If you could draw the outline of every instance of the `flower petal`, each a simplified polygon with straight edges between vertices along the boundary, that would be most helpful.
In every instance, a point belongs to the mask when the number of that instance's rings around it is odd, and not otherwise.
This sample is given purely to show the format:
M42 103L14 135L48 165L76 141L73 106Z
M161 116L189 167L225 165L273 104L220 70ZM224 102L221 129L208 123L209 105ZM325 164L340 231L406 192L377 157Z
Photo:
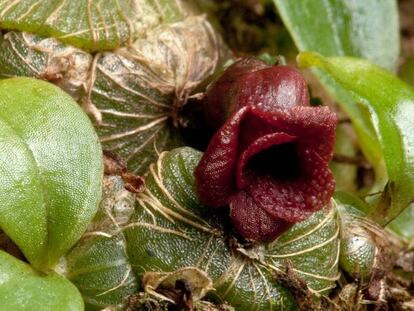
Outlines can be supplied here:
M306 219L314 212L324 207L329 201L334 191L335 183L328 164L332 157L335 140L336 115L326 107L310 107L307 86L302 76L293 68L285 66L265 66L258 60L243 60L231 66L218 81L211 86L204 100L206 115L215 126L224 123L212 139L195 172L197 191L202 202L213 207L225 206L230 203L232 221L237 230L246 238L253 240L267 241L275 238L293 223Z
M215 129L219 128L235 110L236 101L233 101L237 89L236 87L239 79L243 77L247 73L253 72L269 67L266 63L256 58L250 57L246 57L236 62L226 69L219 79L212 84L208 89L203 100L205 117L211 127Z
M241 122L250 108L247 107L238 111L216 132L195 171L196 182L196 186L199 197L203 203L213 207L221 207L228 204L231 196L236 190L234 182L234 175L238 156L239 132Z
M333 155L333 150L335 142L335 132L337 121L336 113L330 111L328 107L295 107L290 109L280 110L276 110L271 112L263 111L260 107L252 106L248 116L244 118L256 119L256 124L270 124L274 132L282 132L297 137L300 157L306 157L310 150L317 153L325 162L330 161ZM253 123L251 120L249 129L240 132L240 136L250 136L254 131L252 127Z
M300 72L293 67L289 66L273 66L253 72L247 73L238 79L234 93L233 101L238 104L234 106L236 110L242 107L252 105L258 106L265 111L273 111L277 109L287 109L299 106L309 106L309 97L308 88L304 79Z
M256 106L248 106L241 109L232 115L212 139L196 170L197 191L202 202L213 207L219 207L227 205L230 200L230 196L240 189L245 188L261 208L274 217L291 222L295 222L305 219L312 213L327 204L334 190L335 183L328 167L328 163L332 156L335 137L336 115L327 108L315 107L299 107L271 112L265 111ZM268 173L262 170L258 171L251 171L246 175L246 168L251 158L275 145L284 145L291 142L295 144L295 154L285 159L283 154L270 159ZM286 176L286 170L291 167L292 171L290 178L279 178L271 173L279 169ZM291 161L294 155L298 160L297 165L293 167L296 163Z
M284 109L299 106L309 106L309 95L306 83L300 72L293 67L287 66L271 66L258 59L250 58L244 58L230 66L216 82L209 88L203 101L206 120L215 129L221 126L230 115L242 107L253 105L259 105L263 111L272 111L276 109Z
M256 204L250 195L242 190L232 197L230 204L230 215L233 224L237 231L246 239L258 241L272 241L291 226L292 224L280 219L276 219L268 214Z

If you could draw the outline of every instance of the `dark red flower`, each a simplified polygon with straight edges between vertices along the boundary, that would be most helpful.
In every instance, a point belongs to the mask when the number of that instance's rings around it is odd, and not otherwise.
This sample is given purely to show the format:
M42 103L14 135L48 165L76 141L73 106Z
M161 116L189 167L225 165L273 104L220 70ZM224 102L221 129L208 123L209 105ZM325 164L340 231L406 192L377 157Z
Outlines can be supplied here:
M220 127L233 112L245 106L252 105L259 105L263 110L270 111L277 109L286 108L304 105L309 105L309 96L307 86L301 74L295 68L288 66L270 66L258 59L254 58L245 58L231 65L216 82L209 88L204 101L204 110L206 118L209 124L216 129Z
M217 111L221 103L232 108L225 112L231 114L212 139L195 172L197 189L201 201L212 207L222 207L230 204L230 215L235 228L247 239L262 241L270 241L279 235L292 224L305 219L328 203L333 193L335 185L328 163L332 156L335 137L336 115L324 107L308 107L309 99L305 82L299 73L293 68L284 66L262 66L249 66L254 62L250 60L234 64L209 90L206 99L207 105ZM211 112L210 118L219 115ZM225 84L220 84L222 78Z

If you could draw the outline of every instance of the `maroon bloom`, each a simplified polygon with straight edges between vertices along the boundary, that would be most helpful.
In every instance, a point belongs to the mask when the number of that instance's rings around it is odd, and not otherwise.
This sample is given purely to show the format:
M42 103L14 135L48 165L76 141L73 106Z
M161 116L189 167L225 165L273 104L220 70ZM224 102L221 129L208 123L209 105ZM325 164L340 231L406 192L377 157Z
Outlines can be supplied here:
M303 105L309 105L309 96L307 86L301 74L295 68L288 66L270 66L258 59L254 58L245 58L231 65L216 82L209 88L204 101L204 110L206 118L209 124L216 129L220 127L233 112L238 110L242 107L250 105L258 105L264 110L269 111Z
M336 116L325 107L310 107L306 84L300 74L293 68L285 66L267 66L256 60L248 59L235 64L210 88L206 97L207 117L214 118L217 126L220 122L220 113L230 115L212 139L195 172L197 189L201 201L212 207L222 207L230 204L230 216L236 229L247 239L262 241L271 241L292 225L307 218L328 203L333 193L335 185L328 163L332 156L335 136Z

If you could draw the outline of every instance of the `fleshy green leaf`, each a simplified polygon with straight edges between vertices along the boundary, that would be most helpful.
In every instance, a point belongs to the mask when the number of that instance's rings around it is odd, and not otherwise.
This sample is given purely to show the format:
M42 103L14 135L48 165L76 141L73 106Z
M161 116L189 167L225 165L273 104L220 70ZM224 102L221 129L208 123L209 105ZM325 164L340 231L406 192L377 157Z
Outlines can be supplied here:
M19 247L30 262L37 268L45 269L54 265L60 257L80 238L96 211L100 199L103 168L101 147L91 124L87 117L72 98L56 87L46 82L25 78L16 78L0 81L0 226Z
M34 270L27 264L0 250L0 311L29 311L33 310L50 311L62 310L69 311L80 311L84 310L84 304L81 296L76 287L65 278L57 274L44 275Z
M347 191L352 192L356 190L356 186L355 182L357 174L357 168L355 165L346 163L340 163L332 161L330 164L330 167L334 175L336 184L336 191ZM334 153L337 155L352 157L356 157L356 152L354 142L349 138L350 134L349 128L345 127L348 125L344 125L338 124L336 130L336 139Z
M273 0L284 22L300 51L315 51L326 56L352 56L364 58L390 70L395 69L399 53L399 34L397 5L395 0L384 0L380 1L374 0L313 0L295 1ZM376 178L376 184L371 190L376 191L385 184L386 178L381 147L377 138L366 107L357 102L339 85L328 76L319 70L314 70L316 75L327 89L339 103L341 107L350 117L357 134L360 147L367 158L375 168Z
M66 265L66 277L74 283L82 294L87 310L101 310L108 306L112 306L117 310L123 309L127 297L137 292L140 286L140 282L134 274L126 252L127 242L121 228L126 225L134 212L135 204L135 196L124 188L124 184L121 178L116 176L105 177L103 184L103 199L96 215L84 236L65 258Z
M284 22L300 51L309 50L315 51L327 56L355 56L367 59L390 70L394 71L399 53L399 43L398 8L395 0L363 0L309 0L295 1L273 0Z
M134 1L120 0L91 1L79 0L66 0L62 1L48 0L44 1L32 0L19 1L5 0L0 2L0 27L4 29L11 29L30 32L47 37L53 37L65 42L83 49L92 51L109 50L131 43L140 36L144 36L146 31L159 25L160 21L165 22L172 22L182 19L186 14L186 5L184 1L148 0L138 0Z
M0 41L0 77L21 76L28 76L51 81L61 87L75 98L91 116L105 150L115 152L126 160L130 170L140 174L144 173L160 152L183 145L177 129L185 120L180 119L180 112L188 97L196 88L216 71L224 57L223 43L204 16L190 16L173 24L163 24L156 28L147 31L145 37L137 39L131 46L118 49L112 53L102 53L95 56L51 38L45 39L33 34L12 32L6 33Z
M372 218L382 224L386 224L393 219L414 200L414 126L411 118L414 114L414 90L409 86L387 71L364 60L344 57L326 58L312 52L303 52L298 57L298 62L303 67L315 66L324 70L338 83L352 95L355 100L365 106L366 110L370 112L371 118L383 154L389 181L385 188L378 206L370 212Z
M146 181L146 191L137 195L135 203L133 195L124 189L122 180L117 176L106 177L104 196L100 210L85 236L66 258L68 278L79 288L90 310L97 310L106 306L117 306L121 309L128 296L137 292L142 276L147 272L171 272L185 267L194 266L206 272L213 281L214 290L206 297L215 301L227 300L236 310L270 310L295 310L294 303L289 292L275 281L273 274L285 270L287 262L291 263L294 272L305 281L313 291L323 294L333 288L338 277L339 244L338 239L339 230L335 208L328 207L320 211L304 222L295 225L272 244L249 247L238 244L232 233L228 231L228 215L210 209L200 204L195 191L193 171L202 154L190 148L180 148L160 155L158 162L150 166Z

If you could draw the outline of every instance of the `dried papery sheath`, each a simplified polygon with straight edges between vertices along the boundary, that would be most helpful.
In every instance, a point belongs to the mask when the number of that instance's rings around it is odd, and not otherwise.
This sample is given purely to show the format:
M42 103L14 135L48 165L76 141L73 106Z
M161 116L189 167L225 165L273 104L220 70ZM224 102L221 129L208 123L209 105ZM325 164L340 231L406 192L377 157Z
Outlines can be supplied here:
M90 54L72 46L60 42L53 38L43 38L33 34L25 32L16 32L12 31L3 35L0 39L0 77L5 78L19 76L27 76L49 81L59 86L77 100L81 99L85 92L85 85L89 78L93 56Z
M219 47L222 43L204 16L186 18L183 22L159 27L148 33L147 38L137 40L131 47L119 49L114 53L106 53L96 59L92 71L94 75L91 81L91 90L90 97L85 99L83 103L87 110L91 111L95 120L97 130L105 149L115 152L126 159L129 168L138 173L142 173L159 152L181 144L175 128L171 124L173 119L177 119L179 110L193 89L214 72L222 56Z
M230 72L226 74L209 90L213 95L206 94L207 104L229 107L232 113L212 139L196 170L197 189L201 200L209 206L216 207L230 206L230 216L237 230L247 239L263 241L271 241L292 224L305 219L328 203L333 193L335 185L328 163L332 156L335 137L336 115L324 107L309 107L307 89L303 79L295 69L288 67L271 67L254 71L251 66L244 65L253 63L248 60L229 68ZM233 90L227 92L233 95L220 102L220 81L224 81L226 88ZM242 74L242 65L246 69L246 73Z
M50 81L58 85L74 97L91 116L105 150L118 154L126 160L129 170L141 175L160 152L183 144L176 128L181 124L180 113L182 107L197 86L204 82L219 66L226 56L226 50L221 39L204 15L199 14L182 1L165 1L157 14L157 23L140 29L140 33L129 45L112 51L93 54L62 42L60 38L45 38L38 35L44 33L40 30L35 34L20 32L9 32L4 34L0 44L0 77L21 76L28 76ZM143 6L147 1L139 6L140 12L158 10L157 1L148 3L148 7ZM0 21L0 27L6 27Z

